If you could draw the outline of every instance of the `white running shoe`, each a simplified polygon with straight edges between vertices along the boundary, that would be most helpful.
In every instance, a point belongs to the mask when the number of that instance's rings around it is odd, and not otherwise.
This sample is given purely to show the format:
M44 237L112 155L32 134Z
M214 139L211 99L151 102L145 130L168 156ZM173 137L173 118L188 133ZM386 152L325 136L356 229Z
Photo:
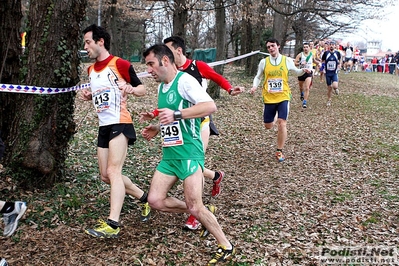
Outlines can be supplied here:
M7 262L3 257L0 261L0 266L8 266L8 263Z
M14 204L14 209L12 212L8 213L3 213L3 220L5 225L3 235L6 236L11 236L15 231L18 225L18 223L19 219L23 216L27 208L26 203L21 201L16 201Z

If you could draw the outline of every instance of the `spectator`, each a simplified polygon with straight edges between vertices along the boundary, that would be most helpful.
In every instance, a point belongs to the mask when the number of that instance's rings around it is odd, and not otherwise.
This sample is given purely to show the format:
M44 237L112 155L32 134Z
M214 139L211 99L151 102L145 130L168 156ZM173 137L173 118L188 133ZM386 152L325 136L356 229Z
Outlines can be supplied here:
M358 72L358 68L360 61L360 51L356 45L354 52L353 63L354 71L357 72Z
M399 51L395 54L394 61L396 64L396 75L399 75Z
M370 63L366 61L366 62L363 63L363 71L370 72L372 71L372 66L370 61Z
M364 66L366 62L365 63L365 59L364 56L361 56L359 60L359 63L361 67L362 72L363 71L365 71L365 67Z
M386 73L389 73L389 56L387 53L384 57L385 62L383 63L385 63L384 66L384 71L382 72Z
M383 57L379 59L378 62L377 68L377 72L384 72L385 58L386 57Z
M389 63L388 67L389 71L390 74L394 74L396 65L395 61L395 57L394 57L393 53L390 53L388 56L388 65Z
M372 61L371 59L372 68L373 72L376 72L377 71L377 67L378 61L377 57L373 57Z

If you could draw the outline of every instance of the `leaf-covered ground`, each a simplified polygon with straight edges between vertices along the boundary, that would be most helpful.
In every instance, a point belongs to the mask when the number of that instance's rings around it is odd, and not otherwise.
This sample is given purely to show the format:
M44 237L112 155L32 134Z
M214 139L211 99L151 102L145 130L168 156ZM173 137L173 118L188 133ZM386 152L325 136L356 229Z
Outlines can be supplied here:
M204 200L218 206L217 217L227 235L237 247L237 256L227 265L321 265L316 255L320 248L330 246L397 246L399 242L399 124L399 78L388 74L368 73L340 73L340 96L333 96L333 105L326 108L326 84L315 76L308 109L302 110L296 78L290 80L293 96L288 124L288 139L284 150L286 161L279 164L274 157L277 130L265 130L262 121L263 107L259 88L255 95L245 93L233 98L224 91L216 102L219 110L213 116L220 132L220 136L211 138L206 161L208 168L226 171L221 194L216 200L210 197L211 183L208 179L205 184ZM112 240L99 240L86 235L83 230L94 225L98 218L107 218L109 187L99 182L96 155L97 118L90 103L77 100L76 109L77 134L72 142L68 162L68 179L49 190L23 191L16 186L11 176L0 180L1 199L27 200L29 208L15 235L10 238L1 238L0 257L5 257L11 265L205 265L215 250L215 239L211 236L206 240L200 240L198 233L181 230L187 215L153 212L149 223L140 223L138 200L127 197L121 215L122 228L120 238ZM160 148L156 140L149 143L140 138L130 150L123 172L146 191L153 172L160 158ZM138 123L138 113L151 110L156 106L156 84L149 78L144 78L149 96L130 100L130 106L138 133L144 125ZM252 84L252 77L245 77L241 69L228 64L225 75L233 84L245 86L248 92ZM182 185L177 185L170 194L182 199ZM137 72L145 71L144 65L136 65Z

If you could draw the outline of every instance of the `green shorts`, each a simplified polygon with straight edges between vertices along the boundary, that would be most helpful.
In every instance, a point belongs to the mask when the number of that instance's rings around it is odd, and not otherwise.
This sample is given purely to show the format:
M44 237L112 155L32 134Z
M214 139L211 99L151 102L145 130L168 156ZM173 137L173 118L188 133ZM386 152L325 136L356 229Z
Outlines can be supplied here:
M160 172L166 175L175 176L179 179L183 181L184 180L191 175L195 173L198 169L198 167L201 167L202 171L204 170L204 160L161 160L156 169Z

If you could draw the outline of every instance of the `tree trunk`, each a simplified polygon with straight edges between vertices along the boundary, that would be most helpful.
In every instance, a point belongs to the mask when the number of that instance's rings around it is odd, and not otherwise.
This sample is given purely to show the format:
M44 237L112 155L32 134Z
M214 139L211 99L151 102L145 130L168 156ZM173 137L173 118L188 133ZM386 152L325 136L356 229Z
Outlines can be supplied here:
M295 48L294 57L301 52L303 48L303 44L305 33L305 27L302 25L305 25L305 19L306 18L302 17L301 18L297 20L296 24L293 25L292 28L295 33Z
M253 31L253 27L251 17L252 16L248 15L247 16L244 22L245 22L245 24L243 28L244 29L243 32L245 37L243 38L244 40L243 44L245 48L245 50L241 53L244 54L248 51L252 51L253 50L252 48L253 46L252 39L254 35ZM245 73L250 74L251 64L251 59L249 58L245 58L245 68L247 72Z
M120 40L118 35L117 22L118 22L117 15L117 0L113 0L109 1L106 1L105 11L103 12L104 16L104 26L107 30L111 37L111 46L110 53L115 55L122 56L122 47L120 44Z
M274 12L273 18L273 37L277 39L280 43L281 47L280 48L280 52L282 52L284 46L287 40L289 26L291 25L290 20L290 18L277 12ZM286 3L280 3L276 5L277 10L288 13L292 12L292 0L290 0Z
M8 149L5 158L5 165L10 173L23 185L28 188L39 187L49 187L62 178L65 166L65 161L67 154L68 142L74 134L75 126L73 119L75 92L70 92L51 95L42 95L22 94L15 98L11 92L4 96L9 99L13 98L16 108L5 111L3 124L6 128L7 133L6 141ZM29 17L29 26L31 30L28 34L29 38L27 44L27 55L26 74L19 84L24 84L42 87L62 88L74 86L79 82L79 65L78 50L82 43L80 24L85 13L86 0L34 0L30 2Z
M225 42L226 34L226 17L225 8L223 4L224 0L215 0L214 5L215 9L216 23L216 61L222 60L222 59L226 58L226 40ZM215 83L212 80L209 85L208 92L210 96L214 99L220 98L220 87ZM215 71L223 76L223 71L224 65L214 66Z
M186 39L186 30L185 30L188 17L188 10L186 6L186 0L175 0L174 2L173 23L173 35L177 35L183 37L181 38Z
M273 28L273 37L278 40L282 46L283 46L281 43L285 38L286 31L285 28L285 21L284 16L276 12L274 13Z
M265 51L266 49L266 44L262 44L261 42L262 30L265 24L264 24L262 20L257 20L257 21L253 28L253 34L251 40L252 40L250 45L251 45L250 49L246 52L256 51L257 50ZM247 57L246 64L246 74L250 76L255 76L258 66L260 59L266 57L263 55L257 55L253 56Z
M19 77L21 49L21 40L19 31L20 25L15 21L20 21L22 17L21 6L21 0L2 0L0 3L0 39L2 40L0 43L0 83L9 84L18 84ZM11 123L11 119L8 119L8 113L12 114L12 110L16 110L17 100L21 95L2 92L0 92L0 126L1 136L3 140L6 140L9 133L9 126Z

